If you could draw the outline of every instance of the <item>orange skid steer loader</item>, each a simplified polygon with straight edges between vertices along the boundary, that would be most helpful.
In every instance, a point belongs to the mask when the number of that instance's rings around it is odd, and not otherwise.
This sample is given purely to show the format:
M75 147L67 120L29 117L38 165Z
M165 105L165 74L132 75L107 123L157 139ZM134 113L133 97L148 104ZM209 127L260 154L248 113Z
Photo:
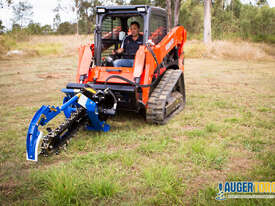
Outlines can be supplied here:
M139 5L131 6L100 6L96 8L96 22L94 36L94 44L83 46L79 48L79 57L78 68L76 78L76 83L70 83L62 90L66 95L63 101L63 105L59 107L43 105L35 114L30 124L27 136L27 159L37 161L39 153L46 156L53 151L57 152L59 147L67 142L71 134L84 124L91 130L102 131L108 131L110 128L106 121L108 117L116 114L116 111L123 110L135 112L142 112L145 116L148 123L164 124L172 117L184 108L185 102L184 63L184 44L186 40L186 31L183 26L174 27L169 33L167 26L167 14L164 9L155 7ZM140 33L143 37L143 41L135 54L113 54L113 50L119 49L127 35L130 35L129 26L134 21L140 25ZM63 112L66 118L64 122L54 130L50 128L43 129L46 124L61 112ZM121 55L125 56L130 55L134 60L133 67L114 67L114 60L122 58Z

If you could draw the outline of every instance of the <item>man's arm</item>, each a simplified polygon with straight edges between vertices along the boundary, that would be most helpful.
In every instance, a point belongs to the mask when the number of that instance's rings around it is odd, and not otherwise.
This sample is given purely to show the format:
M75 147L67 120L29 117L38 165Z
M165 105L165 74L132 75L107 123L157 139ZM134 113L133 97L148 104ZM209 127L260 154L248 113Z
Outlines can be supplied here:
M125 50L122 48L120 48L115 51L115 52L119 54L123 52Z
M118 49L113 51L113 54L120 54L124 52L125 46L125 39L129 36L126 35L122 41L121 48Z
M113 56L115 54L119 54L123 53L124 49L125 48L120 48L116 50L113 50L112 52Z

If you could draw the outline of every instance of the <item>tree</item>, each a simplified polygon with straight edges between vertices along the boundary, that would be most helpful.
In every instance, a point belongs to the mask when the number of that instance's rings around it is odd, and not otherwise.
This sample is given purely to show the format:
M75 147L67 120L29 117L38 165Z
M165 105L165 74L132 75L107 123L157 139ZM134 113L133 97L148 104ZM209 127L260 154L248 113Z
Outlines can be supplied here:
M64 22L60 24L57 30L57 33L60 34L64 35L65 34L75 34L75 30L74 27L75 29L75 24L71 24L70 22Z
M79 35L79 28L78 24L79 18L80 14L79 16L79 10L81 9L79 9L82 2L82 0L73 0L73 3L72 10L75 14L76 18L76 34Z
M125 4L125 0L115 0L115 3L118 5L124 5Z
M152 5L157 6L163 8L167 7L166 6L166 0L155 0L151 2L155 3Z
M185 29L188 31L188 35L191 36L193 35L197 37L195 38L200 38L200 37L203 32L203 25L204 9L203 4L199 3L194 3L194 1L192 0L185 0L182 5L181 8L179 20L181 25L184 25Z
M62 5L61 7L60 1L55 9L53 9L53 11L55 14L53 21L53 29L56 30L57 30L61 22L60 12L62 9Z
M12 26L12 32L16 32L21 30L21 26L18 24L14 23Z
M207 44L211 42L211 0L204 0L204 43Z
M2 20L0 20L0 34L4 33L4 29L6 27L2 25Z
M20 1L20 2L12 6L13 13L14 17L14 23L18 23L21 27L27 24L30 22L32 14L33 14L32 9L33 8L31 4L26 1Z
M166 0L166 6L168 18L168 25L169 31L172 27L173 26L177 26L179 23L180 10L181 4L181 0L176 0L171 2L171 0ZM158 6L163 6L163 1L159 1L161 0L157 1ZM174 11L173 19L172 17L172 8ZM174 23L173 21L174 19Z
M170 0L166 0L166 6L168 18L168 30L170 30L172 25L172 21L171 6L171 1Z
M215 0L215 1L212 5L211 21L211 25L213 25L211 29L211 37L217 39L223 39L229 36L233 36L237 31L235 30L238 30L238 19L240 14L240 10L239 3L238 5L239 0L231 0L231 2L227 2L224 0Z
M43 34L50 34L52 31L52 29L50 25L44 25L41 29Z
M151 1L149 0L131 0L130 3L130 4L135 5L147 5L151 4Z
M257 0L257 3L255 3L259 6L268 6L268 4L267 0Z
M92 15L93 13L92 2L88 1L81 1L80 7L79 8L79 12L80 18L78 22L79 32L80 33L90 34L91 32L91 25L93 24L92 20L93 21Z
M0 0L0 8L3 8L5 5L10 6L12 4L12 0Z
M96 6L98 6L102 5L101 1L97 0L82 0L79 7L79 29L80 33L84 31L89 34L90 34L95 24L96 16ZM86 28L85 29L82 27L86 26Z
M175 0L174 11L174 26L177 26L179 23L179 17L181 4L181 0Z
M240 18L240 14L242 6L242 2L241 4L240 0L231 0L230 4L227 8L231 10L232 11L233 11L234 16L239 19Z

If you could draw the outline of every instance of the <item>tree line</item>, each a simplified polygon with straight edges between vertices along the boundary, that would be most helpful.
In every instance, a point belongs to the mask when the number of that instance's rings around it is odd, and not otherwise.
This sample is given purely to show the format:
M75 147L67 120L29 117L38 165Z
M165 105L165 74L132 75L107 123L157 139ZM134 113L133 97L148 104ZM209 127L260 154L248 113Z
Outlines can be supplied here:
M275 8L270 8L266 0L251 1L252 3L248 4L244 4L239 0L231 0L230 2L223 0L216 0L211 2L211 31L213 39L225 39L240 38L245 40L262 41L273 43L275 43ZM185 0L181 7L180 18L180 24L184 25L188 32L194 38L200 39L203 37L204 23L204 6L203 1L197 0Z
M209 14L211 18L210 22L212 39L227 39L238 38L275 43L275 8L270 8L266 0L250 0L250 4L244 4L239 0L233 0L229 1L225 0L157 0L112 0L111 3L120 5L131 4L142 4L158 6L166 9L168 14L168 24L170 28L179 24L184 26L187 30L190 38L202 39L205 23L205 3L209 1ZM11 6L14 14L12 31L23 30L31 34L92 34L95 23L95 7L101 5L106 5L106 0L70 0L70 8L63 8L62 0L58 0L57 6L53 11L55 15L53 21L53 25L46 25L42 26L38 23L31 22L32 9L32 5L26 1L13 2L12 0L1 0L0 7L3 2ZM75 17L75 22L61 22L60 14L65 9L69 10ZM0 33L5 31L0 19ZM26 25L23 25L27 22L30 22Z

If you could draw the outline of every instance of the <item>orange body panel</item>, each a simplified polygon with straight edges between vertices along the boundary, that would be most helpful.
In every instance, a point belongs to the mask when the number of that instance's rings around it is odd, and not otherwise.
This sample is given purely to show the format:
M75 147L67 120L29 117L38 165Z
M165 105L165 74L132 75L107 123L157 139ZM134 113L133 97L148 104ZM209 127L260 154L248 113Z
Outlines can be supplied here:
M85 46L80 46L78 50L79 52L78 66L77 71L76 78L76 82L79 83L80 71L80 67L83 55L84 54Z
M80 75L83 75L88 74L90 68L90 64L93 56L94 56L94 44L90 44L92 45L83 45L79 47L79 55L78 66L76 78L76 82L79 83L80 83Z
M141 45L138 50L136 54L134 63L133 68L134 68L134 72L133 76L136 77L140 77L143 72L145 61L145 51L146 47L142 45Z
M88 82L92 82L96 77L96 82L103 83L104 83L107 78L112 75L118 75L128 79L132 81L134 81L133 74L133 68L129 67L117 67L114 69L118 70L121 70L121 72L111 71L114 67L101 67L97 66L91 70L90 71L88 77ZM120 79L115 78L108 80L108 83L119 83L126 84L128 83ZM108 71L109 69L110 71Z
M90 67L90 63L92 59L92 54L91 50L89 46L85 46L84 55L83 53L82 59L79 70L79 74L81 75L88 74L89 69Z

